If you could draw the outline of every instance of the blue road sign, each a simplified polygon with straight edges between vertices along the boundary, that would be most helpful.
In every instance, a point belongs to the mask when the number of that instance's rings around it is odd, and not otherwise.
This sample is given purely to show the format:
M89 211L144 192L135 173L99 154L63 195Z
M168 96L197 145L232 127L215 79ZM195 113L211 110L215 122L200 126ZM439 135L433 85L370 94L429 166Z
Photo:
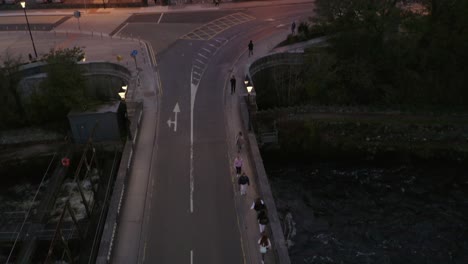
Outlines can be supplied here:
M138 51L137 50L133 50L130 55L133 57L135 57L138 53Z

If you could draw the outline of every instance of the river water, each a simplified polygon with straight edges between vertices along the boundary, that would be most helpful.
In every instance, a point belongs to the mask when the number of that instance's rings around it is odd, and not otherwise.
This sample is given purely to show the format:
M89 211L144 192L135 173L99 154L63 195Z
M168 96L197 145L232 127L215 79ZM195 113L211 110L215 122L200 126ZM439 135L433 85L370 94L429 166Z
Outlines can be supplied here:
M297 264L308 263L402 263L407 264L418 263L468 263L468 170L466 166L435 162L385 165L375 163L315 162L310 164L277 162L264 157L265 165L282 223L290 246L289 251L292 263Z

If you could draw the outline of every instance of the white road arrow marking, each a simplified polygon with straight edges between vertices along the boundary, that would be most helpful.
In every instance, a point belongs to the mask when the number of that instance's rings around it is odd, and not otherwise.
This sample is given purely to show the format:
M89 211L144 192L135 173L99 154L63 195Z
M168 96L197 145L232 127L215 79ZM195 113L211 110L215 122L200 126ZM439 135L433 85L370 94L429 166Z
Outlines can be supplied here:
M177 130L177 116L180 111L180 109L178 104L177 102L173 110L175 117L174 116L174 121L173 121L170 119L168 119L167 123L170 129L172 123L174 126L174 132L178 131Z

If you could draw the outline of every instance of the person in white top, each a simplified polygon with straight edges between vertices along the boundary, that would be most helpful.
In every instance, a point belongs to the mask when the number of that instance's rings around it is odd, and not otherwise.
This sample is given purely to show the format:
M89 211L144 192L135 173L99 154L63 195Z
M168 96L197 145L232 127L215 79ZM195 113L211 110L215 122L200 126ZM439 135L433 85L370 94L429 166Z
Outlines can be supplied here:
M268 237L265 232L262 232L262 234L258 241L259 247L260 247L260 251L262 258L262 264L264 263L264 259L265 255L267 252L271 247L271 243Z

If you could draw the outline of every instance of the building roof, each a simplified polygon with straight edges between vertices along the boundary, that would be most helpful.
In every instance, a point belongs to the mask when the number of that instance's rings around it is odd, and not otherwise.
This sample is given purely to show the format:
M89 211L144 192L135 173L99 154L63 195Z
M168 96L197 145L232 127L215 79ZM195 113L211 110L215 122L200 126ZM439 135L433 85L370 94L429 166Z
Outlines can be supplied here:
M84 111L75 110L71 110L68 115L69 116L74 116L87 115L94 114L113 113L117 113L121 101L114 101L110 102L107 102L92 109Z

